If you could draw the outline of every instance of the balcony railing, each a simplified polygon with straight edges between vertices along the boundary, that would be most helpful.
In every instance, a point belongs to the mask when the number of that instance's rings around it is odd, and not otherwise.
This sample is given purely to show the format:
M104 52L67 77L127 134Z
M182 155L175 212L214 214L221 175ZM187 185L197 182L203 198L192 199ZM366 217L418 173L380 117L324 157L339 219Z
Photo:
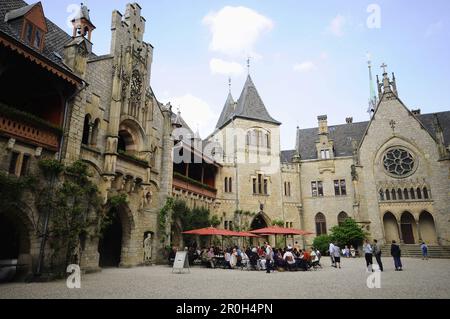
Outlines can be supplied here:
M59 142L60 134L57 130L49 127L45 127L45 125L28 123L24 121L16 119L11 118L0 113L0 132L5 134L11 137L20 139L25 141L29 141L40 146L54 150L57 150L59 146Z
M211 198L215 198L217 194L217 190L210 186L194 180L180 174L174 173L173 180L173 187L178 188Z

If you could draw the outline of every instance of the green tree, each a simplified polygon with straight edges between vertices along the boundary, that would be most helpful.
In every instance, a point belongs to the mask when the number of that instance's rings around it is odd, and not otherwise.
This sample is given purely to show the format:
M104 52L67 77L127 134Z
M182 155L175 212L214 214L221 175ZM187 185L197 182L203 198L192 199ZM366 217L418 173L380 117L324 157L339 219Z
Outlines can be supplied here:
M362 244L363 240L369 235L365 232L361 226L357 224L355 220L351 218L347 218L341 225L332 227L331 232L331 240L336 243L341 247L353 245L355 248Z
M284 225L284 221L282 220L273 220L272 222L272 226L276 226L283 227Z
M326 253L329 247L329 242L330 244L331 240L330 236L325 234L326 235L321 235L316 237L313 242L313 246L318 249L321 253L323 256Z

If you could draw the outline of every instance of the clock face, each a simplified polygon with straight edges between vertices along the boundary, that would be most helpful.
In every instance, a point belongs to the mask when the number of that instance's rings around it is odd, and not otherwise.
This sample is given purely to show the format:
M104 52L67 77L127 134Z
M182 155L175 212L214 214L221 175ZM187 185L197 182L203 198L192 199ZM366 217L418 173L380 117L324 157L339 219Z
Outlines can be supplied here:
M417 167L417 164L414 157L410 151L404 148L398 147L389 149L384 155L383 158L383 165L386 172L390 175L394 177L400 178L405 177L412 175Z

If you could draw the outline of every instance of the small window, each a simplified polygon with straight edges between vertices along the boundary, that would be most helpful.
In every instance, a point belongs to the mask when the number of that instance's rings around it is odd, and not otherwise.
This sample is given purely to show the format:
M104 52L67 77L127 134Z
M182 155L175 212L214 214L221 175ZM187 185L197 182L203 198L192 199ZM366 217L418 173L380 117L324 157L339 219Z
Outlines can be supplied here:
M341 190L341 194L342 196L346 196L347 195L346 190L346 182L345 180L341 180L340 183Z
M22 163L21 167L20 176L24 176L27 175L28 171L29 163L30 159L30 155L26 154L24 154L22 159Z
M258 194L261 194L262 192L262 174L258 174Z
M25 30L25 34L24 39L26 43L30 44L32 43L33 29L33 25L29 23L26 23Z
M232 193L232 179L230 176L228 179L228 192L231 193Z
M423 195L424 199L429 199L429 195L428 190L425 186L423 189Z
M385 198L383 190L380 190L379 192L379 196L381 201L384 201L384 197Z
M385 191L386 196L386 200L389 200L387 201L391 200L390 191L388 190Z
M323 182L319 181L317 182L318 188L318 196L324 196L323 186Z
M224 182L224 192L227 193L228 191L228 179L229 178L225 177Z
M264 195L267 195L268 193L268 179L266 179L268 178L264 179L264 188L263 186Z
M411 188L410 191L410 195L411 199L415 199L416 197L415 198L415 193L413 188Z
M422 199L421 189L419 188L417 188L417 199Z
M404 194L404 199L407 200L409 199L409 194L407 189L405 188L403 192Z
M315 182L311 182L311 187L312 195L313 197L317 197L318 196L317 187L317 182L313 181Z
M33 45L34 47L40 49L41 45L42 37L42 32L38 29L36 27L35 33Z
M256 194L257 192L257 179L255 178L253 178L253 194Z
M16 152L13 152L11 156L11 158L8 172L10 173L8 174L14 175L16 174L16 170L17 164L19 157L20 154Z

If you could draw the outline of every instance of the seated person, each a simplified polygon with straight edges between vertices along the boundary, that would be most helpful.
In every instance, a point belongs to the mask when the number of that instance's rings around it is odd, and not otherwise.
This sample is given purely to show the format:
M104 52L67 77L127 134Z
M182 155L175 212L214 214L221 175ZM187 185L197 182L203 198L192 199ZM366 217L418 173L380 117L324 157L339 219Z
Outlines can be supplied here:
M229 264L230 262L230 267L234 269L237 266L238 262L238 256L236 248L234 248L231 254Z
M304 254L302 250L300 250L300 257L296 259L296 264L297 268L303 271L307 271L308 270L308 266L306 260L304 258Z
M258 263L259 257L255 248L254 252L253 249L250 253L249 258L250 266L254 269L258 269Z
M296 263L295 258L290 248L284 253L283 258L284 262L285 261L288 268L288 270L293 270L295 269L295 265Z
M275 254L274 255L274 259L275 267L280 268L284 268L286 265L285 261L282 254L281 250L277 250Z
M211 267L211 268L215 268L216 266L216 262L214 250L215 249L211 248L210 249L207 254L207 260L208 262Z

